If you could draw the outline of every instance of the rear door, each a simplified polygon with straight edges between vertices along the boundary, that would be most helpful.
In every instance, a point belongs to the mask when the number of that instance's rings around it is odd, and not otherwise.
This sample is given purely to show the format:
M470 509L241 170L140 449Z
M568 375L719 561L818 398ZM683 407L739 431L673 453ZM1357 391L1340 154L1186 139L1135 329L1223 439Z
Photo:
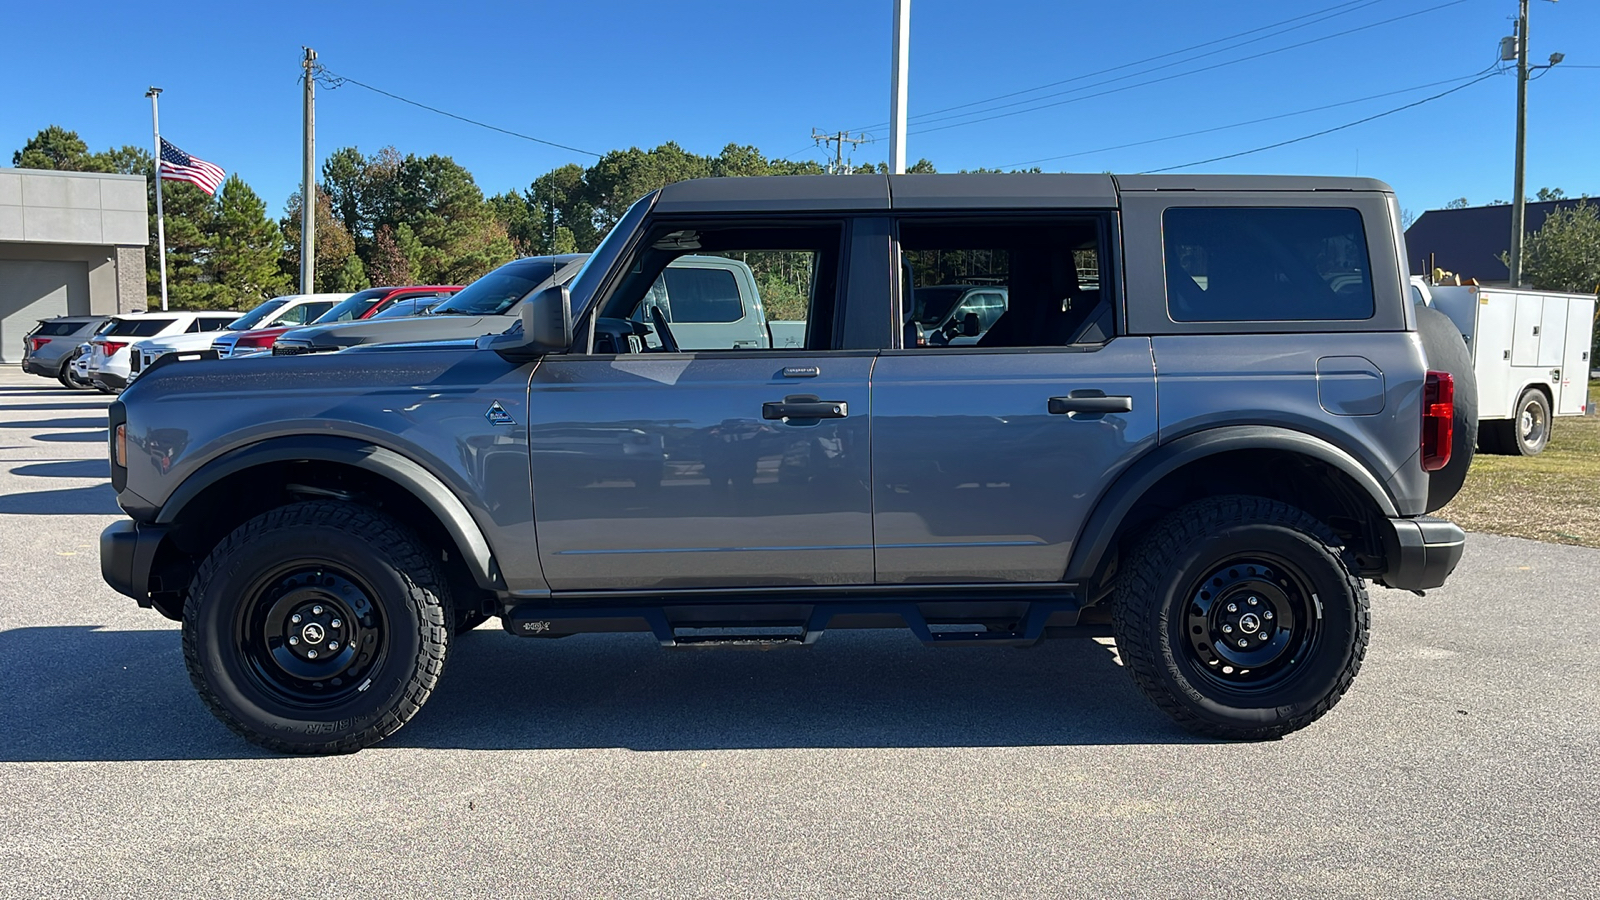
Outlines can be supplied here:
M837 219L800 223L729 223L677 219L651 225L637 254L612 268L623 275L596 300L591 352L547 356L531 381L528 426L539 550L545 577L553 590L860 584L872 582L872 529L867 417L868 379L876 351L840 350L835 334L845 223ZM732 348L721 336L673 331L646 306L669 262L690 252L747 266L760 286L768 315L805 323L806 340L800 349ZM741 302L736 293L714 295L708 282L697 300L709 308Z
M1107 212L1089 211L1028 217L900 216L897 229L903 299L925 288L983 284L1006 307L973 342L885 350L873 371L872 453L877 581L886 583L1043 582L1061 580L1081 526L1110 478L1156 439L1155 379L1149 338L1117 336L1114 217Z

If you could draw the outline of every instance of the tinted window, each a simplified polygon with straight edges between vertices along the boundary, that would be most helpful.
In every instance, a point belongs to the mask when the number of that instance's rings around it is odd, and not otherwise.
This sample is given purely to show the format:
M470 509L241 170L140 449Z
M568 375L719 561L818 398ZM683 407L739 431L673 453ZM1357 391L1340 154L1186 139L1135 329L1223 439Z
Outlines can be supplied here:
M743 309L737 282L732 271L721 269L668 268L662 275L666 291L666 305L670 310L669 321L687 323L730 323L743 318Z
M75 334L79 330L85 327L89 323L81 321L69 322L42 322L32 334L39 336L63 336Z
M369 318L376 319L385 319L406 317L424 314L442 302L439 297L422 297L401 300L394 303Z
M1164 213L1163 232L1169 315L1176 322L1220 322L1306 320L1362 320L1374 315L1375 305L1367 247L1360 213L1353 209L1311 208L1171 208Z
M229 328L234 320L229 318L207 317L200 317L195 325L199 326L195 330L201 332L211 332L225 330Z
M492 271L436 307L435 314L492 315L504 313L554 274L559 265L545 259L515 261Z
M313 324L327 324L352 321L364 317L370 309L389 293L388 289L381 288L377 289L368 289L354 294L327 311L314 320Z
M302 325L313 321L331 309L333 305L332 301L320 301L301 304L287 311L282 317L275 321L273 325Z
M177 320L173 318L140 318L142 319L113 320L110 328L99 333L114 337L148 337L157 335Z

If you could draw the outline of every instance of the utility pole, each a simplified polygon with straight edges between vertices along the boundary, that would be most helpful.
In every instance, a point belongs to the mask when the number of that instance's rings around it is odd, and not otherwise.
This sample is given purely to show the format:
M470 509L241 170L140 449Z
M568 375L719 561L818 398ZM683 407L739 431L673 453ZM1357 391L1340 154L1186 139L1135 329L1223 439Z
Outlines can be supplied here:
M818 132L814 127L812 136L815 143L820 144L834 144L834 161L829 164L829 174L851 174L851 166L844 161L843 146L847 143L853 147L872 141L864 134L852 137L849 132L840 132L829 134Z
M304 46L304 131L302 201L301 293L314 293L315 264L315 211L317 203L315 177L315 133L314 90L317 53L312 49Z
M908 85L908 72L910 0L894 0L893 55L891 86L891 111L890 162L891 174L904 174L906 169L906 136Z
M1526 105L1529 70L1528 12L1530 0L1521 0L1516 35L1518 43L1516 137L1514 183L1512 206L1512 231L1508 266L1511 289L1521 287L1525 220L1525 160L1526 138Z
M159 130L158 97L163 88L150 86L145 96L151 99L154 148L154 161L155 195L157 218L161 310L168 310L168 289L165 253L164 220L161 171L161 142Z

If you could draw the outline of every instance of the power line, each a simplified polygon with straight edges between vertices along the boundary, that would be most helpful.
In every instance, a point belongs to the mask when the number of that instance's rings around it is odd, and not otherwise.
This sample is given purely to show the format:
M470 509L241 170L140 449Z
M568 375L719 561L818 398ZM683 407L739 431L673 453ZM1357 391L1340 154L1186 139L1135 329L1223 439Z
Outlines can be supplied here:
M997 167L1004 169L1097 154L1219 132L1356 104L1382 98L1464 81L1486 74L1488 69L1470 74L1325 105L1202 129L1089 150L1007 164Z
M1183 164L1148 170L1138 174L1153 174L1177 170L1240 157L1286 146L1347 129L1432 102L1498 75L1498 70L1482 75L1466 83L1426 98L1347 123L1313 133L1255 148Z
M514 137L552 147L599 158L604 154L563 144L517 132L440 109L393 93L346 76L341 76L333 73L321 65L317 65L315 78L330 89L336 89L346 84L351 84L404 103L463 122Z
M964 108L981 105L1085 79L1156 61L1275 28L1304 19L1340 10L1335 16L1356 10L1342 8L1354 6L1358 9L1373 5L1382 0L1348 0L1333 6L1241 32L1131 62L1012 92L914 115L911 119L921 119ZM851 130L864 131L886 126L887 122L880 122Z
M1032 107L934 127L919 129L912 134L921 134L961 127L1042 110L1126 91L1217 69L1303 47L1378 27L1464 3L1469 0L1450 0L1435 6L1328 35L1234 59L1145 81ZM1136 77L1147 72L1107 80L1072 90L1098 87L1128 77ZM1066 91L1027 101L1033 102L1073 91ZM959 115L946 118L961 118Z

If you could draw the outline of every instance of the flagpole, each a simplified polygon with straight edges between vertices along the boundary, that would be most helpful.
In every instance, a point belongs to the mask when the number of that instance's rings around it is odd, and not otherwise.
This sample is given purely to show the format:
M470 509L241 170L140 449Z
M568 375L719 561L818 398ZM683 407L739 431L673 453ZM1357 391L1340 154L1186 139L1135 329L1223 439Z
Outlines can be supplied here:
M165 312L168 308L168 290L165 254L164 219L161 177L161 143L159 131L158 96L163 91L160 87L151 86L145 95L151 99L154 143L154 168L158 242L158 254L160 275L161 309Z

